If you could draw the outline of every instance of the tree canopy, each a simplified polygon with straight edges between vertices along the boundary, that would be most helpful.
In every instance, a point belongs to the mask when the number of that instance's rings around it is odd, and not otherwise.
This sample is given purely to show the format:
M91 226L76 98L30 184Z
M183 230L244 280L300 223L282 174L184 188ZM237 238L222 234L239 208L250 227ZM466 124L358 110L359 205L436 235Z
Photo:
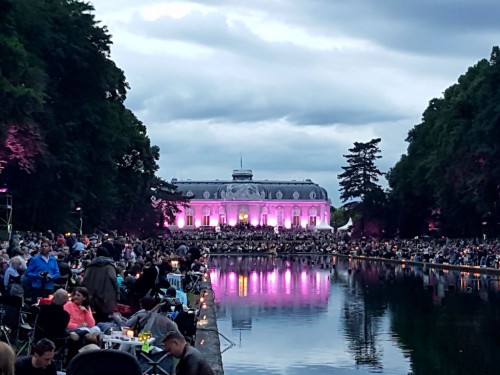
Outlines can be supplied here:
M93 15L94 8L88 3L72 0L35 1L27 0L0 0L0 97L2 104L0 111L0 143L4 145L0 152L0 183L7 185L14 199L14 224L19 229L69 229L75 218L75 206L83 207L85 229L106 228L119 229L135 221L139 214L150 207L151 189L158 168L159 148L151 144L146 128L124 104L128 87L124 74L110 58L111 38L105 26L99 26Z
M365 143L359 142L355 142L353 147L347 150L351 153L343 156L346 158L348 165L341 168L345 171L338 175L341 195L340 196L343 202L353 199L360 198L360 205L358 205L361 216L361 232L364 233L365 227L365 219L370 216L372 217L376 216L379 203L385 201L385 195L380 185L378 184L379 178L383 174L375 164L375 161L381 157L378 145L382 139L378 138Z
M486 229L492 233L498 234L500 186L500 166L498 162L500 155L500 49L494 46L489 60L481 60L460 77L457 82L446 90L443 97L432 99L423 114L422 122L414 127L408 134L408 151L390 171L388 175L389 184L392 189L391 201L396 209L402 234L408 235L419 234L432 218L432 213L439 212L439 228L448 235L461 236L477 234Z
M340 167L345 171L338 175L340 185L341 199L345 202L350 199L359 198L363 200L366 195L375 190L381 187L377 184L382 173L375 165L375 160L381 158L378 145L381 139L377 138L365 143L359 142L355 142L354 147L347 150L351 153L344 156L348 164L346 167Z

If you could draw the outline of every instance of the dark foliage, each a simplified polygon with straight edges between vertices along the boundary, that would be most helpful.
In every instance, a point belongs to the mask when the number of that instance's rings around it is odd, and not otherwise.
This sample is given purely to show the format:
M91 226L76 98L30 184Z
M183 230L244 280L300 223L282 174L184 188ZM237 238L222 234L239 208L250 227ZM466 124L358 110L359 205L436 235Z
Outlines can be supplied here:
M0 110L0 144L5 145L0 152L0 183L7 184L15 202L14 225L19 229L37 229L70 230L75 228L79 213L75 212L76 205L81 206L85 231L106 228L124 230L133 227L140 229L145 217L156 215L150 203L158 167L159 149L151 144L145 127L124 104L128 87L124 74L110 58L111 39L105 27L98 26L89 3L73 0L34 1L30 0L0 0L0 99L2 103Z

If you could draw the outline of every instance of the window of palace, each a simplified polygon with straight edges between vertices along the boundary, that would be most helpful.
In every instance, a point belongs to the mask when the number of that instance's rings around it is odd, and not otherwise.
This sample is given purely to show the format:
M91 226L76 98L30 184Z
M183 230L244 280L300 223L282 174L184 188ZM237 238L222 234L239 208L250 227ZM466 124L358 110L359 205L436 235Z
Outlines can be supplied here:
M187 208L186 213L186 225L188 226L192 226L194 225L194 221L193 218L194 212L193 208Z
M284 211L282 207L278 207L276 208L277 224L279 226L283 226L284 224Z
M294 207L292 211L292 226L295 227L299 227L300 225L300 221L301 209L298 207Z
M211 212L209 207L204 207L202 212L203 220L203 226L209 226L210 224L210 216Z

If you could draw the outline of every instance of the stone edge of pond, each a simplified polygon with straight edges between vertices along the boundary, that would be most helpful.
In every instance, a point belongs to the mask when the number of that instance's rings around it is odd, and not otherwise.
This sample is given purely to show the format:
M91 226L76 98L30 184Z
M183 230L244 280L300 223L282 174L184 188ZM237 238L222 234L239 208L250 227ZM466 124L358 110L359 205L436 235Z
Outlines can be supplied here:
M197 328L195 347L200 351L207 360L216 375L224 375L220 342L217 323L215 297L211 285L211 281L201 281L200 296L205 299L204 303L200 306ZM203 305L207 306L204 309Z

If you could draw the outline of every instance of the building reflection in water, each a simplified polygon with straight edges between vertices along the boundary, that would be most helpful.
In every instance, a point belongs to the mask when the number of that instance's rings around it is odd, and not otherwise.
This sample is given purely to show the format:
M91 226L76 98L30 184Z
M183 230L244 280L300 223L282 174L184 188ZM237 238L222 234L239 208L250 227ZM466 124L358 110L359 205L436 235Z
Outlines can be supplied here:
M210 279L216 296L224 295L224 304L234 306L250 304L257 307L274 307L278 309L306 306L314 306L319 307L327 303L330 289L329 273L314 268L308 260L296 260L278 259L271 257L256 258L246 257L228 257L224 258L211 258Z
M211 257L209 266L211 283L217 299L223 299L224 303L219 306L217 313L219 317L230 314L232 318L232 328L239 330L251 330L252 324L252 319L258 317L260 313L283 315L292 314L300 314L305 310L326 311L330 290L330 273L317 268L316 263L307 257L286 259L270 257L233 257ZM328 256L329 264L332 260Z
M239 334L241 350L225 354L228 367L237 370L254 363L254 353L259 352L261 366L275 366L278 374L292 363L297 367L325 366L323 371L348 367L346 357L353 360L352 371L392 374L408 373L410 369L415 373L474 373L474 368L481 365L487 374L494 366L489 359L498 357L496 335L500 313L499 277L477 273L340 257L312 255L281 258L271 257L231 256L209 257L210 276L218 305L217 316L233 330L234 342ZM311 334L311 339L322 343L303 356L291 346L293 335L285 329L294 324L294 334L303 338ZM257 366L254 372L265 371ZM242 335L246 344L241 346ZM481 352L472 348L482 347Z

